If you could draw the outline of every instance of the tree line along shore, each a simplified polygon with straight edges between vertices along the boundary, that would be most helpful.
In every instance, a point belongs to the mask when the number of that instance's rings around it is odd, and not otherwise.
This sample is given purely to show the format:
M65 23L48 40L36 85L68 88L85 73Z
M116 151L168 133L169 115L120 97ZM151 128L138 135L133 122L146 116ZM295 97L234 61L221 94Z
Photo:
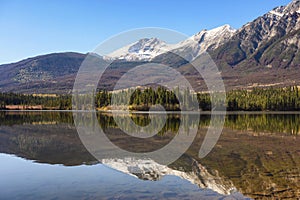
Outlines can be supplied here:
M78 95L73 97L84 105L86 98L94 98L95 107L99 110L108 110L112 109L111 101L113 97L115 102L119 106L113 107L121 110L128 106L129 109L133 111L149 111L149 109L155 105L162 105L166 111L178 111L182 110L182 101L184 106L187 111L194 101L198 103L199 110L204 111L210 111L212 108L211 97L209 93L198 93L194 95L190 95L188 88L184 91L180 91L176 90L170 91L162 87L155 88L157 89L149 88L140 89L142 88L118 91L118 94L105 90L101 90L92 95ZM300 111L300 92L297 86L290 86L292 87L280 88L255 88L251 90L233 90L226 93L226 102L221 101L219 102L220 106L226 107L227 111ZM28 94L6 93L0 93L0 110L72 110L72 95L40 95ZM81 107L77 109L85 109ZM197 98L196 101L193 97Z

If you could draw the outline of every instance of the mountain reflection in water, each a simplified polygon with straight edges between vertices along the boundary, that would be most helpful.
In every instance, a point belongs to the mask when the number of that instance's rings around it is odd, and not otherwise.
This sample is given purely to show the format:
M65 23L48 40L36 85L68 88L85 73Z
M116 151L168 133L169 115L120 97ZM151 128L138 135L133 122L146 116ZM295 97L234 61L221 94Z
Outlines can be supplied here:
M236 194L236 198L256 198L275 199L288 198L295 199L300 196L300 157L299 138L300 114L233 114L226 117L225 126L219 141L210 154L203 159L198 158L198 153L210 122L210 115L201 115L199 124L193 123L192 116L186 114L183 126L187 128L199 126L198 133L191 147L176 161L168 166L164 166L149 160L140 160L133 158L110 158L99 161L104 164L120 171L144 180L161 181L164 176L178 176L201 188L208 188L221 194L227 195L231 193ZM99 163L82 145L73 122L72 113L68 112L0 112L0 153L11 154L40 163L57 164L68 166L94 165ZM110 140L121 148L136 152L146 152L162 147L172 140L182 122L178 113L168 115L166 123L161 131L155 136L149 139L151 148L145 146L142 141L129 137L120 130L111 115L98 113L97 117L100 125ZM145 126L150 123L150 117L146 114L131 115L131 119L138 125ZM128 121L123 120L125 127ZM239 196L241 192L244 196Z

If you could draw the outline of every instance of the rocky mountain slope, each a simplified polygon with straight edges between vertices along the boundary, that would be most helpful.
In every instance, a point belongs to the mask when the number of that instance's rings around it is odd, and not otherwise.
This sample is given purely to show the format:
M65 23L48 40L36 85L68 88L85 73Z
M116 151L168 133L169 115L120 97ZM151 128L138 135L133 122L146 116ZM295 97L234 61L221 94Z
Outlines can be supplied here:
M149 62L157 62L167 64L178 69L182 74L186 76L196 90L205 90L205 84L203 79L199 78L199 74L188 65L187 61L167 51L171 51L183 55L190 61L193 60L203 52L207 50L221 71L225 85L228 90L239 88L246 88L276 86L281 87L289 85L300 85L300 0L293 0L289 5L278 7L250 22L246 24L238 30L234 30L228 25L216 28L212 30L204 30L177 44L168 44L156 38L142 39L134 43L124 47L108 55L115 59L105 76L101 81L106 89L112 89L115 83L122 75L135 66ZM77 53L56 53L27 59L16 63L0 65L0 92L43 93L70 93L78 70L86 55Z
M26 59L16 63L1 65L0 68L0 92L27 92L31 93L38 92L47 93L47 89L51 93L69 92L75 76L81 64L85 57L85 55L83 54L67 52L68 53L57 53L39 56L31 58Z
M132 44L128 45L109 54L107 56L111 58L116 59L130 61L138 61L136 60L151 61L157 56L161 55L170 51L175 52L179 52L180 55L185 54L189 54L189 60L196 58L200 54L209 49L211 50L215 49L232 37L236 30L228 25L225 25L211 30L203 30L185 40L180 42L176 44L169 44L156 38L145 38L138 41Z
M282 68L295 67L299 66L300 62L300 0L294 0L289 5L277 7L264 15L245 25L236 32L230 40L218 48L213 52L211 52L214 57L221 65L226 66L239 67L243 66L248 68L255 66L260 66L268 68Z

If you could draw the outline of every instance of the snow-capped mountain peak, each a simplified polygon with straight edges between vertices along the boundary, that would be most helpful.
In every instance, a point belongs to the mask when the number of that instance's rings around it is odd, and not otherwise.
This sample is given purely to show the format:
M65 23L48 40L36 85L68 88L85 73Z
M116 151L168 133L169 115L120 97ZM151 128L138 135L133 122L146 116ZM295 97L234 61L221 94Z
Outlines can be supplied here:
M121 48L107 55L109 57L115 59L131 61L135 61L139 60L148 61L161 54L171 51L175 53L179 53L181 55L189 55L189 58L193 59L202 53L210 48L213 49L224 43L226 41L236 32L233 28L226 24L226 25L209 30L203 30L187 39L176 44L169 44L157 38L145 38L141 39L136 42Z
M178 52L182 55L184 54L186 58L190 61L194 59L202 53L208 50L217 48L218 47L223 44L228 40L235 34L236 30L234 29L230 26L226 24L226 25L209 30L203 30L194 35L187 39L175 45L173 51L177 53Z
M156 38L143 38L145 39L141 39L137 42L131 46L129 47L128 52L133 53L139 53L140 51L145 52L149 51L150 52L154 51L156 46L164 46L166 45L165 42L160 40Z
M128 61L143 60L149 60L154 57L165 52L169 50L167 45L164 41L160 40L157 38L143 38L136 42L119 49L113 52L106 56L108 56L117 59L123 59Z
M219 43L224 40L227 39L233 35L236 31L236 30L231 27L231 26L227 24L210 30L205 30L201 31L190 38L191 39L194 41L195 41L200 44L201 43L205 43L208 45L215 43L213 42Z
M209 37L215 37L223 35L229 33L233 33L235 32L235 28L234 30L230 25L226 24L225 25L209 30L205 30L201 31L193 36L193 38L196 40L200 38L196 37L203 34L205 34Z
M270 14L280 18L284 16L285 15L289 14L293 14L294 12L299 13L300 13L300 0L293 0L291 3L286 6L281 6L277 7L270 11L269 12L268 14Z

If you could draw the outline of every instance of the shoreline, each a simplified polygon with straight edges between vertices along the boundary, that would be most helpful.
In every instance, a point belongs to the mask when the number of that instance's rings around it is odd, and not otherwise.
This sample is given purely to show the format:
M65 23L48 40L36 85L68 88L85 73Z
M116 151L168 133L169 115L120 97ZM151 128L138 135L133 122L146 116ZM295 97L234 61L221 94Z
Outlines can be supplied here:
M47 110L49 109L43 110L23 110L17 109L19 110L0 110L0 112L70 112L79 113L81 112L86 113L93 112L97 113L118 114L155 114L159 115L164 114L181 114L185 115L189 114L193 115L197 114L208 115L214 114L215 115L225 115L246 114L300 114L300 111L213 111L215 112L209 111L164 111L166 112L158 111L129 111L129 112L121 110L93 110L95 111L87 110Z

